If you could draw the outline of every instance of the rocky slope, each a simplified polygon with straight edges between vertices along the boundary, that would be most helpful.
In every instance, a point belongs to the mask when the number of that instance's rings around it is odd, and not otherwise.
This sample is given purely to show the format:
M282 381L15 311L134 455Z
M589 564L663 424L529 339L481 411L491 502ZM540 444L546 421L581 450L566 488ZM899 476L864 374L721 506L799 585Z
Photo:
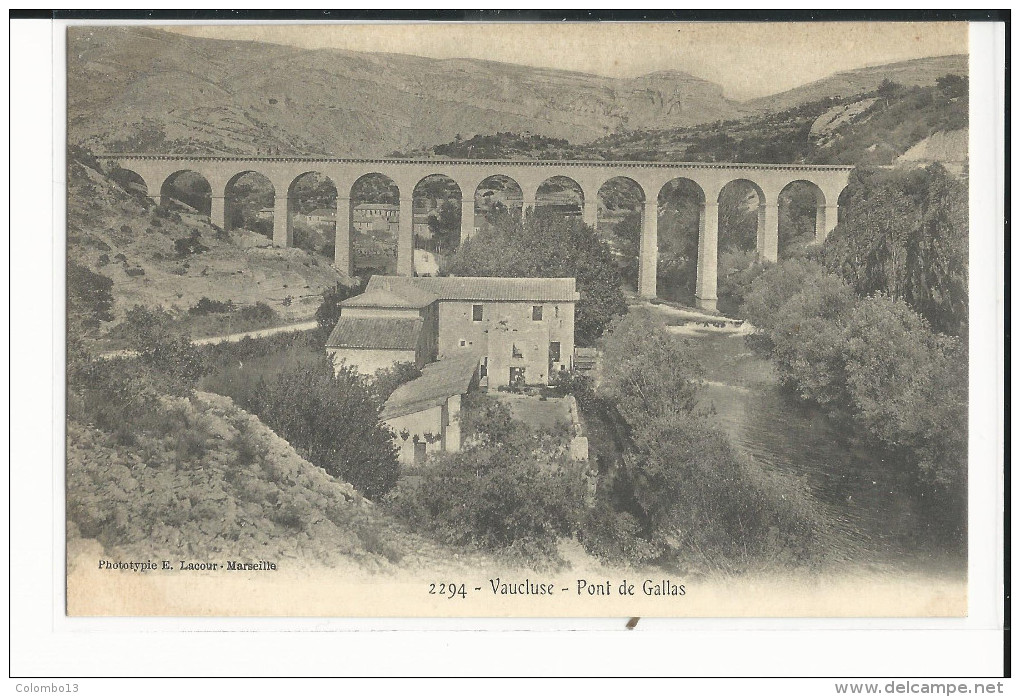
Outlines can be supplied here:
M459 555L412 533L363 498L351 486L305 460L290 445L252 415L239 408L227 397L199 392L194 399L166 398L167 416L188 426L163 435L136 435L134 444L124 445L114 436L72 421L67 428L67 462L68 557L71 564L95 565L95 560L119 551L127 558L149 559L161 554L171 558L228 561L272 561L282 570L320 566L373 572L430 568L463 570L487 562L486 556L461 550Z
M270 152L372 156L453 140L455 136L504 131L529 132L584 142L624 128L665 128L739 117L744 107L725 98L719 85L673 70L622 80L586 74L467 59L437 60L406 55L299 49L270 44L189 37L147 28L86 28L72 29L68 36L68 138L95 150L204 152L250 154Z
M231 301L239 308L261 301L270 305L284 322L311 318L325 289L348 279L336 270L325 256L295 248L273 248L269 237L245 230L233 230L228 234L213 226L208 218L182 206L156 209L151 200L132 194L91 163L72 158L68 168L67 252L70 259L113 280L113 314L118 321L133 305L161 306L183 314L203 297L222 302ZM205 250L182 255L175 242L193 237Z
M750 101L746 105L754 110L780 111L829 97L848 97L874 91L885 79L906 86L930 86L935 84L936 79L948 74L967 77L969 69L968 55L952 55L906 61L863 68L842 72L781 93Z

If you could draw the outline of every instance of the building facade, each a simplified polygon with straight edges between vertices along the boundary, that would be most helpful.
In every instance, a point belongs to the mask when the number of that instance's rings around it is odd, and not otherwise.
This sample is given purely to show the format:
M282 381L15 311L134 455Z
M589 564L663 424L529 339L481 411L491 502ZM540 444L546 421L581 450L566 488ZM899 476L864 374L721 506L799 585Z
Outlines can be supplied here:
M437 326L435 333L437 358L441 360L466 355L478 356L481 385L488 387L513 384L547 384L558 371L571 369L574 346L574 313L578 295L572 278L404 277L373 276L365 293L387 292L399 295L422 293L435 298Z

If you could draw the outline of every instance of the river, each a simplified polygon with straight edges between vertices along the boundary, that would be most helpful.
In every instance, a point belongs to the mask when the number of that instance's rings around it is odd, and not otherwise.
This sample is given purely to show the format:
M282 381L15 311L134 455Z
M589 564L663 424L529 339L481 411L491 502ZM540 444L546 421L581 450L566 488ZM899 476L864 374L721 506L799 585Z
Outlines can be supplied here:
M741 333L705 332L689 337L705 370L706 385L700 399L702 405L714 405L718 422L740 449L767 467L801 477L812 494L826 506L837 520L868 550L861 566L872 566L877 570L914 571L962 576L966 571L965 551L941 538L935 527L929 524L911 490L911 478L905 468L869 449L854 445L830 423L821 410L799 403L779 386L776 372L769 362L751 353Z

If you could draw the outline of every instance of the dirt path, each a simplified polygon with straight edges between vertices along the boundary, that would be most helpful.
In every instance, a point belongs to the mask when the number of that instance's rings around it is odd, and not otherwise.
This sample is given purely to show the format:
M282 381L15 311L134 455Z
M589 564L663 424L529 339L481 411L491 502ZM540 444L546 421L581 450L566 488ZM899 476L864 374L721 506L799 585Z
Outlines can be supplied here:
M245 337L258 338L267 337L282 333L302 331L308 331L316 328L318 323L314 320L293 324L216 336L199 338L192 341L193 345L207 345L239 341ZM137 356L137 351L126 349L111 351L99 354L101 359Z

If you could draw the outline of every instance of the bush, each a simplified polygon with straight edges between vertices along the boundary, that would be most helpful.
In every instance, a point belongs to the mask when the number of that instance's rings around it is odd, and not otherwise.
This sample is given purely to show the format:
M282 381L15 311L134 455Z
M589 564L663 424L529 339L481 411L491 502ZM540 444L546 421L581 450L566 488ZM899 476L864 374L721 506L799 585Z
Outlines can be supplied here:
M100 323L112 321L113 317L112 313L113 299L112 292L113 280L73 261L69 260L67 266L67 295L69 316L76 317L87 327L98 327Z
M222 301L215 301L203 296L195 305L188 309L189 314L197 316L202 316L212 314L219 314L233 312L235 308L232 300Z
M262 301L258 301L252 306L246 306L241 309L241 316L243 320L255 323L267 323L277 321L279 317L278 313L270 306L266 303Z
M534 433L522 422L501 420L503 425L489 431L460 453L435 455L416 481L403 480L388 500L393 510L413 527L427 530L442 541L455 544L471 544L507 555L533 565L556 563L559 559L556 550L557 539L577 532L582 517L585 486L581 470L562 449L551 448L548 439Z
M166 376L174 387L166 387L169 393L181 394L189 392L197 380L208 372L208 367L197 347L192 344L190 336L187 332L176 327L171 315L160 307L150 309L137 305L127 312L123 328L127 338L129 347L138 352L140 362Z
M210 249L200 242L201 233L196 230L191 233L188 237L176 239L174 243L175 250L179 258L185 258L189 256L207 251Z
M288 366L270 381L262 379L235 397L239 405L252 412L311 461L333 475L349 482L369 498L380 498L395 485L398 473L397 455L390 431L378 421L382 403L369 381L348 367L343 367L334 374L332 363L324 355L318 364Z

